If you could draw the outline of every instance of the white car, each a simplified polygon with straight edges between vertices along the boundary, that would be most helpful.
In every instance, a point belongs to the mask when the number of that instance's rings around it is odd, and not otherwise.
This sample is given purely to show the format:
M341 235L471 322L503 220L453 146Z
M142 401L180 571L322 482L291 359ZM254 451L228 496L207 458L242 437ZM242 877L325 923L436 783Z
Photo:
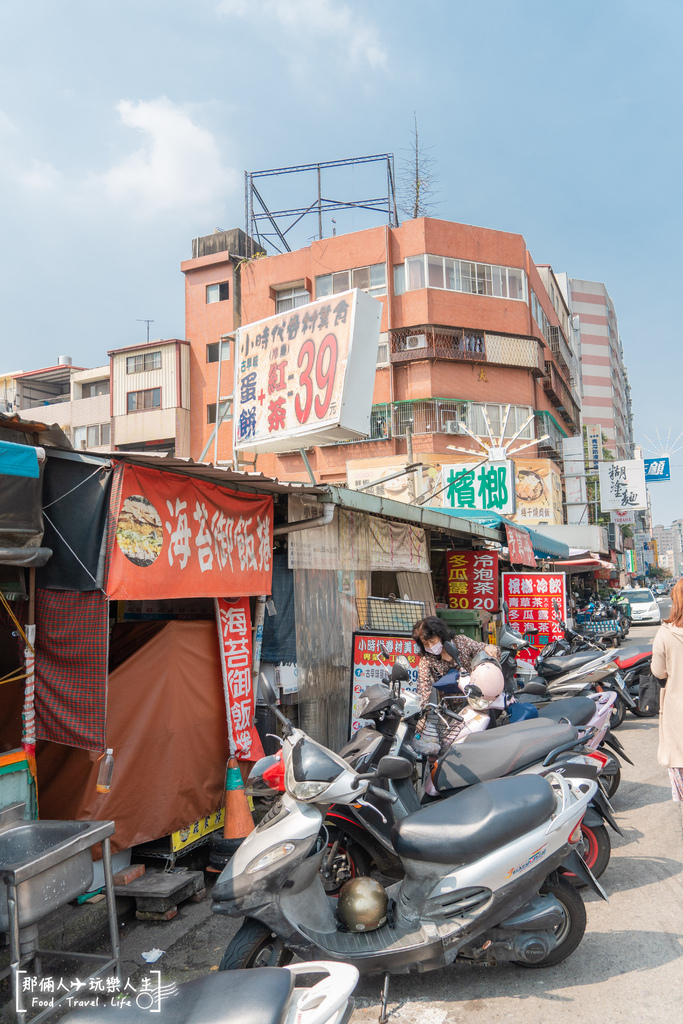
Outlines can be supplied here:
M661 610L654 594L649 588L634 588L623 591L623 596L627 598L631 606L631 616L633 624L642 623L661 624Z

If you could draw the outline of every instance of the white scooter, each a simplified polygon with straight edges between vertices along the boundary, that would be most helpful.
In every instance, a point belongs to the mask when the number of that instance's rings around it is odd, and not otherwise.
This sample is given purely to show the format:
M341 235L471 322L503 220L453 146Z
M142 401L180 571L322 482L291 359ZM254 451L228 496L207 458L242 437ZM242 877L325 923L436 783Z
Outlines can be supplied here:
M562 774L549 768L546 775L513 776L469 787L466 791L415 812L395 823L392 842L404 868L404 878L386 890L390 902L386 920L374 929L358 933L341 929L335 900L325 894L319 871L328 844L319 836L327 806L362 802L365 791L394 803L396 796L372 783L376 780L409 778L413 765L404 758L385 756L373 773L357 774L345 761L295 728L278 712L270 685L264 680L260 686L282 723L286 792L239 848L214 886L212 911L247 918L226 950L221 968L239 968L253 961L255 950L270 951L273 965L290 951L306 959L320 957L353 963L361 973L385 973L382 1009L385 1020L389 974L440 969L458 959L489 965L508 960L526 966L548 966L564 960L579 945L585 929L585 910L578 891L557 873L562 865L584 880L603 898L607 898L575 850L581 839L581 820L597 789L597 769L589 765L566 765Z
M183 984L163 986L158 994L151 988L148 994L150 1001L130 1006L118 1005L115 998L101 1007L72 1011L63 1018L63 1024L115 1024L124 1020L126 1024L149 1024L151 1014L158 1014L162 1024L187 1024L192 1021L204 1024L347 1024L353 1011L354 1001L351 996L357 984L359 973L353 965L336 962L317 961L282 967L266 967L259 972L257 985L252 972L240 971L207 975ZM321 974L326 976L312 987L297 985L297 980Z

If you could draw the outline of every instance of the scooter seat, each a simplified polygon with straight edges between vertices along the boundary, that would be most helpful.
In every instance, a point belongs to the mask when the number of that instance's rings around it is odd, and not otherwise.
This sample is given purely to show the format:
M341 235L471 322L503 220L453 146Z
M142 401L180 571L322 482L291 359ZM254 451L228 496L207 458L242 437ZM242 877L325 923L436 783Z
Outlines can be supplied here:
M578 652L574 654L548 658L544 660L540 658L537 665L537 670L542 677L547 678L553 678L557 676L577 669L598 658L606 652L593 650L593 651Z
M596 711L596 703L588 697L577 696L553 701L537 709L540 717L558 722L563 718L568 719L573 726L580 726L586 724L594 715Z
M519 772L530 765L543 760L554 748L576 739L577 731L574 726L540 718L535 718L469 736L464 742L452 745L439 761L433 777L433 783L438 792L442 794Z
M644 661L652 656L652 642L648 645L633 645L623 649L615 659L621 669L625 669L629 668L641 661Z
M295 977L288 971L280 968L262 967L256 973L252 970L220 971L179 985L176 992L161 1000L160 1012L152 1019L147 999L140 1005L135 1005L141 996L130 995L131 1006L115 1006L109 1005L72 1011L62 1019L65 1024L150 1024L150 1018L161 1024L284 1024Z
M550 818L556 807L556 798L548 781L541 776L529 775L493 781L474 786L446 800L436 802L398 821L392 828L392 841L398 855L406 859L457 866L473 862L541 825Z

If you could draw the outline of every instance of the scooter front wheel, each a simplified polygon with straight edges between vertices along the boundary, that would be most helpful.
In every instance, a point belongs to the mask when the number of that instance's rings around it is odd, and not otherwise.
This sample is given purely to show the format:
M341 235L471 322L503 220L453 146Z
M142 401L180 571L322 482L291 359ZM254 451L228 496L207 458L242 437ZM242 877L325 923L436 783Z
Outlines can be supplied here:
M566 959L578 946L584 934L586 925L586 913L582 898L577 890L569 881L556 876L556 880L546 883L541 890L542 894L552 895L562 905L565 920L554 929L557 944L547 957L535 963L527 963L520 961L512 961L518 966L528 968L543 968L553 966Z
M227 947L219 965L219 971L246 969L270 966L281 967L291 962L294 953L285 949L270 928L258 921L250 918L245 918L244 922Z
M626 705L622 698L617 695L617 698L612 706L610 717L609 726L610 730L614 730L620 726L624 720L626 712Z

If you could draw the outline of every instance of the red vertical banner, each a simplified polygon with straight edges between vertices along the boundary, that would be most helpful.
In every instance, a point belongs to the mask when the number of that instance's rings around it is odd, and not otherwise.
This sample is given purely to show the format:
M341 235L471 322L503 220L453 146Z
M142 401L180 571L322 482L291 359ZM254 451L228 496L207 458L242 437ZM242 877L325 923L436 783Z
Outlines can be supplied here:
M449 607L455 609L477 609L491 612L498 609L498 552L482 551L456 551L447 551L446 560L448 595Z
M505 523L506 538L508 543L509 559L512 564L525 565L535 568L536 564L531 538L528 532Z
M566 620L566 577L564 573L502 573L503 600L507 603L510 624L523 634L531 626L538 630L531 649L520 652L518 656L524 660L534 661L541 649L551 641L562 637L563 632L558 620Z
M265 755L254 724L254 694L252 680L252 636L250 606L248 597L235 599L215 598L215 607L218 630L221 665L229 726L231 753L243 760L256 761Z

